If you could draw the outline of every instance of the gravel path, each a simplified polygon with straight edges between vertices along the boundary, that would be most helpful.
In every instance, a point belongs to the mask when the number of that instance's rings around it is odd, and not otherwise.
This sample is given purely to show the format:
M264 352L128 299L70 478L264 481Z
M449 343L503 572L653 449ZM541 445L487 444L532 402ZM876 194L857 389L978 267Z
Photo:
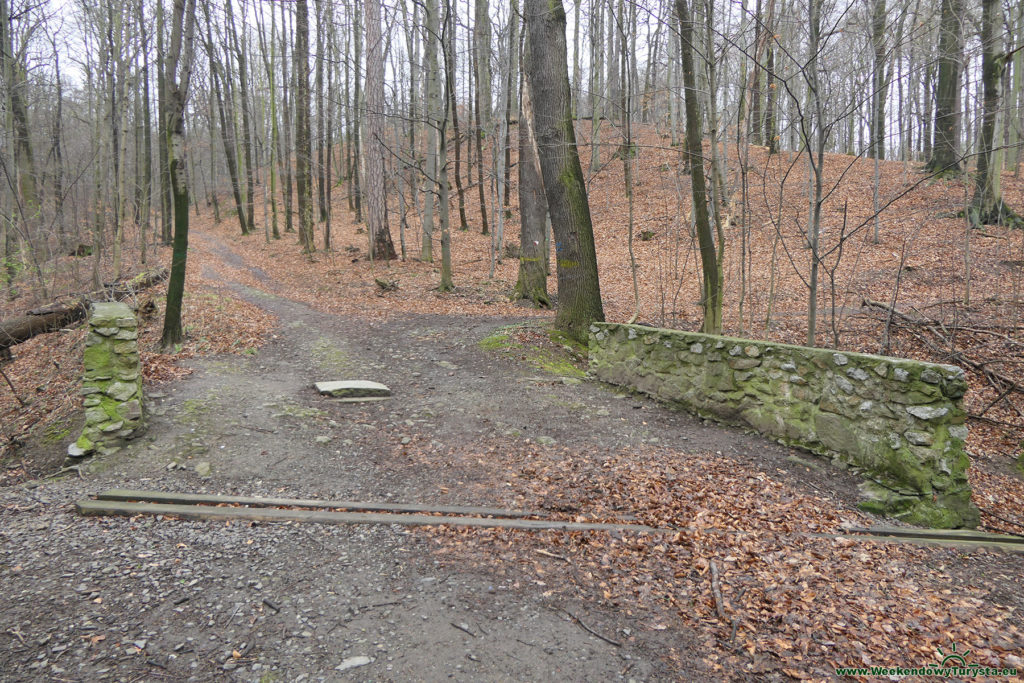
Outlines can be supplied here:
M669 670L660 655L670 646L685 652L697 639L678 626L659 632L643 628L643 611L619 612L549 594L513 566L494 569L440 563L431 534L405 527L185 522L144 517L85 519L73 514L73 501L111 487L180 491L509 507L514 502L495 475L501 464L465 457L465 450L498 438L553 442L582 453L656 442L686 444L699 451L719 451L778 473L817 494L832 488L839 505L855 500L855 481L841 472L818 473L791 458L791 452L760 439L725 430L593 384L569 384L478 348L478 341L509 321L402 314L378 323L343 319L233 282L224 285L279 317L275 338L256 354L196 360L194 375L151 392L150 431L123 452L94 463L88 474L0 490L0 588L4 596L0 634L0 680L139 681L465 680L664 680L705 676L694 657L694 671ZM386 382L395 397L380 403L342 404L315 395L313 381L356 378ZM591 634L567 614L622 644L619 648ZM216 244L217 253L230 262L228 247Z

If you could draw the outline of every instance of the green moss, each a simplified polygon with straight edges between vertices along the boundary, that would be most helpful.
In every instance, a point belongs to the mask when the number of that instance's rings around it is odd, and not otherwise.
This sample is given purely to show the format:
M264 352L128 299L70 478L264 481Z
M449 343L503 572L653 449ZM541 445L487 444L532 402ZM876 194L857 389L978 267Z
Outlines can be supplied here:
M548 337L554 342L568 347L578 353L585 356L588 352L588 345L574 339L561 330L554 328L548 328Z
M192 424L197 423L202 416L209 414L215 403L216 397L211 395L200 399L189 399L183 402L175 417L176 421L183 424Z
M943 507L939 507L930 501L922 500L905 513L896 515L901 520L913 525L931 528L956 528L968 525L972 526L977 523L970 524L969 520L965 520L959 510Z
M510 339L509 333L501 330L499 330L479 341L477 345L481 349L485 351L497 351L511 348L513 344Z
M100 406L110 419L116 421L121 419L117 409L121 404L113 398L104 395L100 397Z
M540 353L529 358L530 363L539 369L552 374L564 377L568 377L583 378L586 373L575 365L567 358L559 358L549 352L547 353Z
M338 346L335 341L325 338L321 338L314 343L311 350L313 356L318 363L324 370L337 374L343 374L352 369L353 363L350 357L342 350Z
M547 328L546 332L549 339L559 344L561 348L549 348L545 346L531 346L527 348L512 339L512 334L517 330L527 327L527 325L511 325L498 328L477 343L480 349L491 352L516 351L521 355L524 350L527 362L536 369L561 377L584 378L585 372L573 363L573 356L581 359L585 356L586 346L572 339L563 332Z
M275 417L292 417L302 419L316 418L325 416L326 414L323 410L316 408L302 406L296 403L285 403L280 406L280 411L272 416Z
M111 365L111 349L107 344L101 343L87 348L83 355L83 363L86 370L106 368Z
M42 441L46 445L60 443L70 435L70 429L66 422L62 421L58 421L47 426L44 431Z

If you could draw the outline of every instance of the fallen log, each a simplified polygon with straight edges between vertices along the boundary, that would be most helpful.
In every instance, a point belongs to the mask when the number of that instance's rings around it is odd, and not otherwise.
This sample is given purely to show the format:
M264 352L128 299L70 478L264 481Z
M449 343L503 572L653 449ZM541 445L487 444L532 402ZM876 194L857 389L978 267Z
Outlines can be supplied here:
M56 302L0 322L0 362L12 359L10 347L28 340L37 335L55 331L82 320L86 317L90 303L111 300L122 300L133 296L143 290L166 279L168 272L166 268L161 268L142 273L128 280L112 283L97 291L78 296L69 301Z
M27 314L4 321L0 324L0 361L12 359L10 347L27 340L37 335L58 330L85 318L88 307L84 301L76 301L70 304L43 312L32 311Z

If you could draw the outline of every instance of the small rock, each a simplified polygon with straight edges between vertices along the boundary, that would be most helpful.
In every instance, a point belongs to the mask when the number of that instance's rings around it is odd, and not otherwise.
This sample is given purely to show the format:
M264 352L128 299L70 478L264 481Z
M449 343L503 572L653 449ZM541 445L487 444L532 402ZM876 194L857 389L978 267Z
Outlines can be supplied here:
M538 444L543 445L552 445L556 443L555 439L549 436L538 436L535 440Z
M375 661L371 658L366 656L357 656L344 659L334 670L341 672L367 665Z
M314 440L318 444L326 444L331 441L331 437L327 435L317 435Z
M202 477L210 476L211 472L211 464L207 461L200 461L195 465L194 469L197 474Z
M123 382L114 382L106 389L105 393L112 398L118 401L124 402L133 397L136 393L138 389L137 385Z
M904 433L904 435L907 441L914 445L921 446L929 446L933 444L933 439L931 435L927 433L913 430L909 430Z
M859 381L863 381L868 379L868 375L863 369L859 368L851 368L847 370L847 375L851 378Z
M910 406L906 409L908 413L922 420L932 420L943 416L948 413L948 407L943 407L929 406Z
M319 393L336 397L354 398L375 397L386 397L391 395L391 390L385 385L376 382L361 380L351 380L347 381L339 381L317 382L315 386Z

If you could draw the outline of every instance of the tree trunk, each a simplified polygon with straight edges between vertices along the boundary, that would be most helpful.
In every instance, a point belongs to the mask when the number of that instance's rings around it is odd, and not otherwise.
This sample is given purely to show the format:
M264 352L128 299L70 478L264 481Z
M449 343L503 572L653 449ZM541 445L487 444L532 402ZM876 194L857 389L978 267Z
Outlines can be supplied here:
M282 137L282 149L279 158L283 176L284 190L285 233L295 233L294 222L294 215L292 145L294 134L292 123L292 115L295 97L294 90L289 79L289 56L287 48L289 34L287 16L285 10L287 3L282 3L281 60L282 95L281 99L283 136ZM291 69L291 77L294 78L294 69Z
M451 0L446 0L446 27L444 31L446 38L443 42L442 48L445 52L445 60L446 66L445 73L446 83L445 88L447 104L451 118L453 134L454 150L454 176L456 187L460 223L459 230L468 230L468 224L466 215L464 191L460 173L461 159L461 136L455 90L455 79L456 57L454 44L457 24L454 9L451 4Z
M239 91L241 108L242 128L242 149L245 168L246 192L246 233L255 231L254 214L254 167L252 149L251 118L251 109L249 97L250 84L248 75L247 52L245 43L239 41L231 8L231 4L227 2L225 6L230 28L231 40L238 64L239 80ZM245 3L243 2L241 11L245 12Z
M1001 83L1008 56L1001 51L1002 10L1000 0L982 0L981 42L983 51L982 72L983 96L983 109L980 136L980 146L971 211L971 221L973 225L990 224L1018 224L1021 220L1014 211L1005 205L1001 197L1000 168L996 158L996 123L999 112Z
M704 313L702 332L718 335L721 331L722 317L722 275L718 263L708 208L708 201L703 161L702 134L694 59L694 26L685 0L675 0L676 11L679 18L682 48L681 53L685 99L686 135L686 150L690 168L693 209L702 267L703 287L701 301Z
M534 113L533 117L538 149L544 149L540 164L555 239L559 305L555 325L572 338L581 341L587 338L590 324L604 319L591 217L585 182L577 151L572 114L571 91L568 73L566 35L566 17L561 0L528 0L523 4L530 47L529 84Z
M323 0L315 0L314 5L315 13L318 29L316 33L315 78L314 92L317 104L318 122L316 139L317 143L317 159L316 164L318 209L320 222L325 221L327 216L327 198L325 172L325 138L328 133L324 115L326 102L324 96L324 36L328 25L325 20Z
M189 219L188 214L189 196L186 178L185 107L191 73L196 0L174 0L171 33L165 65L166 93L169 99L167 107L169 136L167 140L174 213L174 238L172 262L161 342L163 349L170 349L183 340L181 309L185 280Z
M310 120L309 57L309 37L308 4L307 0L296 0L294 63L293 69L295 80L294 96L295 104L295 166L299 235L299 240L304 253L311 254L316 250L313 233L314 227L313 215Z
M367 138L364 145L365 184L367 192L367 220L370 243L370 257L374 260L391 260L397 257L390 233L387 208L385 169L385 157L388 148L385 142L384 55L383 39L381 33L380 0L366 0L364 8L366 35L366 108L365 117Z
M421 224L421 260L425 262L433 262L432 244L434 229L434 214L435 192L439 184L438 149L438 133L442 125L440 79L438 60L438 48L441 22L438 0L425 0L425 16L426 36L424 57L426 70L424 82L426 107L425 111L427 139L426 160L426 170L422 188L424 203Z
M208 8L204 6L207 24L207 49L211 79L211 84L217 104L221 133L225 155L225 160L231 184L233 197L240 228L242 235L247 235L249 231L246 211L241 193L241 188L239 172L237 165L237 148L232 122L227 115L222 86L223 80L211 29L211 23Z
M953 175L959 173L961 160L959 152L960 124L960 97L961 75L964 45L960 21L963 14L963 0L942 0L938 45L939 63L934 125L934 140L931 158L925 168L926 172L942 175Z
M887 49L885 38L887 31L887 17L886 0L874 0L871 35L873 53L872 90L871 145L867 156L880 160L885 159L885 105L888 93L887 60Z
M524 44L522 57L523 79L519 116L519 156L518 171L519 183L518 192L521 224L520 237L520 254L518 276L514 295L519 299L530 299L536 307L550 308L551 302L547 290L546 246L545 235L548 210L533 123L533 109L530 94L529 76L531 72L529 40L527 36Z

